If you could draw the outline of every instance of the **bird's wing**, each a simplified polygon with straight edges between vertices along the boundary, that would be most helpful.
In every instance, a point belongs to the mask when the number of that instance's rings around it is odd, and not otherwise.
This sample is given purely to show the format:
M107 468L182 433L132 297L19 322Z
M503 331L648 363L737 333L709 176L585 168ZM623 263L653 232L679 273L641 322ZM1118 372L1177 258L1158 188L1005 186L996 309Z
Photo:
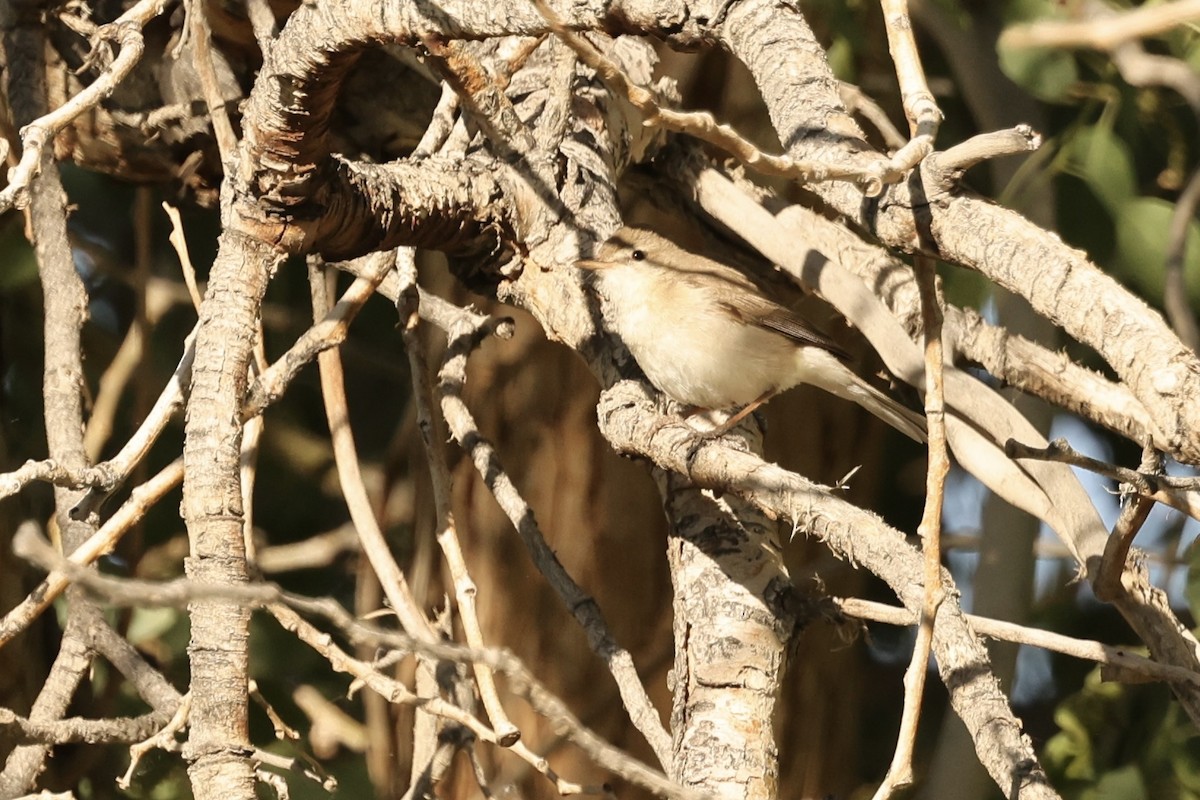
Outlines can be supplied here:
M741 296L738 305L723 303L724 308L747 323L778 333L799 344L819 347L842 359L848 359L849 355L843 348L831 339L815 329L797 314L784 306L759 295Z

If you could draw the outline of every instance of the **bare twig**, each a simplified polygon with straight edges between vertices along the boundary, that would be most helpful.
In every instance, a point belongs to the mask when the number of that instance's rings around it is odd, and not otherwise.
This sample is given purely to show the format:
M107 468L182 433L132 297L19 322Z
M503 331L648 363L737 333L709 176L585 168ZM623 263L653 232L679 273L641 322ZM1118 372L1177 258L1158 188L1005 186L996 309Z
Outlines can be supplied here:
M368 734L364 725L339 705L334 699L328 698L323 690L309 684L304 684L295 688L292 693L292 701L311 720L307 738L315 755L331 755L341 746L357 753L365 752L368 746Z
M1124 505L1106 544L1104 554L1093 587L1097 599L1106 602L1111 602L1117 598L1122 590L1122 580L1128 555L1134 539L1148 517L1154 506L1153 500L1140 496L1134 496Z
M1005 446L1005 451L1011 458L1028 459L1064 463L1079 467L1132 487L1139 495L1168 505L1196 519L1200 519L1200 478L1184 478L1140 472L1087 457L1071 448L1065 439L1056 439L1043 448L1030 447L1015 440L1009 440Z
M437 434L441 427L434 416L433 395L428 365L425 361L418 325L419 317L417 302L415 252L407 247L397 255L400 278L400 314L404 340L410 364L418 426L425 451L433 490L438 541L451 574L464 632L470 647L479 648L485 646L476 606L477 588L467 569L451 508L452 483L444 452L441 447L443 436ZM501 745L507 747L516 744L521 733L508 717L500 701L493 674L486 665L474 664L474 672L481 699Z
M145 514L146 510L182 481L183 465L181 459L177 459L144 484L134 489L129 499L87 540L72 552L69 559L70 563L77 565L89 564L97 558L110 551L121 536ZM0 647L6 644L26 627L68 587L70 580L66 574L56 570L52 572L21 602L0 619Z
M325 773L313 759L304 754L297 756L285 756L256 748L254 754L254 760L261 765L281 772L293 774L313 782L325 792L332 794L338 790L338 783L336 778ZM258 772L260 779L264 779L261 768Z
M211 30L206 17L204 0L186 0L189 33L196 60L195 67L200 79L201 86L223 165L231 165L237 149L237 138L232 126L220 88L213 59Z
M346 524L330 532L313 536L299 542L275 545L259 549L257 556L257 567L266 574L304 569L312 569L326 567L332 564L340 555L358 551L358 538L352 524Z
M942 324L943 318L937 284L936 265L932 259L918 256L915 265L920 292L923 325L926 385L925 410L928 428L928 459L925 508L918 532L921 537L924 560L922 609L914 652L904 677L905 699L897 747L887 773L875 796L876 800L884 800L913 782L912 761L919 717L932 642L934 621L945 596L941 576L941 522L946 476L949 470L945 416L945 398L943 370Z
M1185 682L1200 686L1200 673L1170 664L1165 664L1121 648L1094 641L1079 639L1052 632L975 615L963 615L975 631L989 638L1028 645L1090 661L1151 680ZM912 626L918 623L918 617L906 609L857 598L846 598L833 601L842 612L852 617L894 625Z
M143 320L131 325L120 347L99 381L99 387L87 425L84 441L90 460L97 458L111 435L114 418L125 390L139 368L146 363L143 357L146 338L150 325L156 324L177 301L177 296L168 290L164 281L149 280L141 290L144 301L144 313L139 315ZM157 435L161 428L153 434L154 423L148 427L144 418L136 436ZM118 467L110 461L100 467L111 472ZM156 403L154 410L156 414L165 410ZM178 405L171 404L170 413L174 413ZM151 388L138 381L139 388ZM127 451L125 457L131 457Z
M839 95L848 112L857 114L867 121L880 133L888 149L897 150L905 145L907 139L896 127L883 109L858 86L842 81L839 85Z
M551 767L549 762L544 756L540 756L533 752L523 742L519 742L511 749L554 785L555 791L561 796L586 795L610 795L610 788L605 785L586 785L564 779Z
M124 483L142 461L176 413L184 406L184 386L188 384L194 357L194 328L185 341L183 354L175 370L152 407L135 432L112 459L97 465L91 470L101 477L92 484L92 489L80 499L71 513L74 518L82 519L90 515L101 502Z
M277 33L276 22L273 11L267 0L247 0L246 5L247 13L257 42L264 57L269 54Z
M1177 26L1200 19L1200 0L1178 0L1175 2L1143 6L1099 18L1070 21L1043 21L1010 27L1000 36L999 47L1087 47L1104 50L1109 50L1125 41L1157 35Z
M14 744L38 743L52 745L79 743L95 744L108 743L126 743L146 737L161 727L168 718L157 710L137 717L112 717L104 719L71 718L41 722L21 716L6 708L0 708L0 727Z
M183 277L193 303L194 308L199 311L202 300L202 294L199 289L194 266L191 260L181 219L178 209L164 201L162 206L170 221L172 229L168 239L175 250L180 261Z
M301 738L299 733L285 722L266 697L262 694L256 680L251 679L248 685L248 695L265 713L272 725L276 739L283 741L297 741Z
M467 354L492 331L505 337L505 320L489 320L478 315L462 312L445 321L449 344L439 375L442 410L454 438L468 451L477 470L503 510L512 522L536 565L584 630L593 651L603 659L613 675L624 703L633 723L646 739L663 765L671 764L671 741L645 691L629 653L614 640L594 599L585 593L566 571L541 534L532 509L520 494L503 468L492 446L482 435L461 396L466 378Z
M125 773L117 779L117 785L124 790L128 790L131 785L133 774L144 755L154 749L160 749L170 752L177 752L180 748L174 737L186 726L191 709L191 693L184 695L176 711L168 723L147 740L130 746L130 762Z
M929 159L929 173L937 190L950 190L965 171L975 165L987 160L1034 151L1041 146L1041 137L1029 125L1019 125L1014 128L980 134L955 145L942 152L932 154Z
M885 160L862 165L825 163L795 160L789 157L771 155L763 152L729 126L717 123L710 113L702 112L681 112L661 107L651 92L631 82L616 64L605 56L582 36L570 30L559 16L542 0L532 0L553 31L572 48L583 62L596 71L615 92L624 96L644 115L644 124L690 135L726 151L754 171L807 183L840 180L860 183L869 196L879 195L884 184L899 177Z
M16 470L0 475L0 500L18 493L26 486L36 481L41 481L68 488L78 489L105 483L106 473L100 467L90 467L82 469L71 469L51 458L39 461L28 461Z
M1125 81L1132 86L1145 88L1162 86L1175 91L1186 101L1195 115L1200 115L1200 76L1188 61L1175 57L1147 52L1141 42L1129 41L1121 44L1110 51L1109 55ZM1108 10L1107 7L1094 2L1092 6Z
M87 633L88 642L94 651L105 659L134 687L141 698L159 712L174 715L183 696L159 671L149 664L139 651L123 636L117 633L106 621L97 609Z
M243 420L259 415L282 397L287 387L303 367L324 351L337 346L344 341L350 325L384 276L378 273L368 274L370 270L379 267L378 258L372 258L364 265L365 271L343 294L337 303L322 318L302 334L284 354L261 373L248 390L242 409Z
M427 157L440 149L448 138L454 126L459 104L459 97L453 86L447 82L443 82L441 94L435 108L430 122L410 157L416 159Z
M904 110L909 123L911 140L891 156L889 167L895 179L913 168L932 152L942 115L927 84L914 38L906 0L881 0L890 51L899 83Z
M1136 494L1133 489L1126 489L1123 493L1124 504L1117 521L1106 543L1100 567L1093 585L1097 598L1109 603L1117 598L1122 590L1122 580L1129 551L1136 536L1155 504L1152 499ZM1162 454L1147 445L1144 449L1140 473L1158 475L1163 472L1164 464Z
M403 573L393 558L374 514L364 486L350 424L344 389L344 380L340 356L336 350L330 349L320 353L318 357L322 389L340 481L349 510L362 542L364 552L373 566L401 624L410 635L428 641L438 637L413 597ZM330 311L326 293L324 271L310 258L309 275L314 317L318 321ZM391 258L384 253L374 260L374 283L378 283L392 266Z

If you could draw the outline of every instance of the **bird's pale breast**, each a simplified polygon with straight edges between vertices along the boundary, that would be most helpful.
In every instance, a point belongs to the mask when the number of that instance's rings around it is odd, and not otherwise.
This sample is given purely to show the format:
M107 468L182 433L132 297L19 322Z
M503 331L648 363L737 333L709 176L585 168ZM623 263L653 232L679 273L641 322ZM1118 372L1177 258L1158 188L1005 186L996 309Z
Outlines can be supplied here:
M619 304L624 313L618 318L609 317L609 323L624 342L650 381L667 395L684 404L705 408L722 409L750 403L769 391L795 385L788 379L795 370L796 346L781 335L734 319L709 291L688 281L674 279L670 272L616 267L603 271L602 288L610 303Z

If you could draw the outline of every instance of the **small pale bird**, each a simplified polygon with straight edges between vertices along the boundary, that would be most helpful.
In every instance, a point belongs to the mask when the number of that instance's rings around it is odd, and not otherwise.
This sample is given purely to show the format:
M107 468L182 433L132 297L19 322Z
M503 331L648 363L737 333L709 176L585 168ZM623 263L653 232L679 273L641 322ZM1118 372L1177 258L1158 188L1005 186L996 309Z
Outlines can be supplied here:
M914 440L926 441L925 419L866 383L842 362L845 353L836 343L814 330L794 312L764 296L750 279L736 270L683 249L659 235L645 229L626 227L601 246L595 258L578 261L577 266L594 273L607 325L620 337L648 378L660 390L678 402L700 409L723 410L743 406L743 411L720 428L720 433L776 394L803 382L855 403Z

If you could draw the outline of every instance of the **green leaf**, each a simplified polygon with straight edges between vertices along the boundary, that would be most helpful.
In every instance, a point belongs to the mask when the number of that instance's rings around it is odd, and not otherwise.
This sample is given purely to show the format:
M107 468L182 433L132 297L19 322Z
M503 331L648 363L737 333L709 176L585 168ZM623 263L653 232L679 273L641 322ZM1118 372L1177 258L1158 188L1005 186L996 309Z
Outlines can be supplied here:
M1200 72L1200 39L1195 39L1187 46L1183 59L1195 72Z
M1004 74L1040 99L1050 102L1057 102L1063 100L1069 87L1078 80L1078 71L1074 55L1068 50L1061 48L1020 48L1004 46L998 48L999 62ZM1003 19L1008 24L1049 20L1063 17L1064 13L1060 3L1050 0L1012 0L1003 6Z
M170 608L135 608L131 614L127 638L135 645L158 639L179 624L181 613L178 609Z
M1103 775L1096 786L1083 792L1081 796L1081 800L1144 800L1148 797L1144 783L1140 772L1136 766L1130 765L1108 772Z
M1158 198L1138 197L1123 203L1115 214L1117 230L1117 249L1113 265L1116 272L1145 296L1158 299L1162 297L1164 282L1164 267L1171 221L1174 213L1174 207L1170 202ZM1193 220L1188 227L1184 273L1189 286L1189 296L1194 296L1200 272L1200 227Z
M1056 723L1060 728L1060 732L1049 739L1045 746L1044 758L1048 765L1055 765L1064 777L1074 780L1091 782L1095 777L1094 757L1091 740L1087 726L1079 716L1066 703L1056 710L1054 717Z
M1008 24L1056 19L1065 19L1066 15L1059 0L1011 0L1002 6L1003 19Z
M857 80L854 48L850 41L844 36L837 36L827 50L827 59L833 72L840 80L853 82Z
M1196 734L1188 719L1179 719L1178 706L1172 706L1169 718L1174 727L1169 758L1172 772L1181 789L1187 796L1194 797L1200 796L1200 738Z
M1200 619L1200 539L1196 539L1187 549L1188 566L1187 579L1184 593L1194 619Z
M999 60L1002 71L1014 82L1039 99L1048 102L1061 102L1065 100L1068 89L1078 80L1078 70L1072 53L1062 50L1047 50L1024 48L1000 47Z
M36 281L38 276L36 260L33 251L22 233L20 225L10 224L0 230L0 251L6 255L0 265L0 292L9 291L20 288ZM17 220L22 217L16 215Z
M1085 181L1094 194L1102 201L1114 216L1119 208L1136 194L1136 180L1133 159L1125 142L1115 135L1107 124L1096 124L1083 129L1064 141L1060 156L1061 170Z

